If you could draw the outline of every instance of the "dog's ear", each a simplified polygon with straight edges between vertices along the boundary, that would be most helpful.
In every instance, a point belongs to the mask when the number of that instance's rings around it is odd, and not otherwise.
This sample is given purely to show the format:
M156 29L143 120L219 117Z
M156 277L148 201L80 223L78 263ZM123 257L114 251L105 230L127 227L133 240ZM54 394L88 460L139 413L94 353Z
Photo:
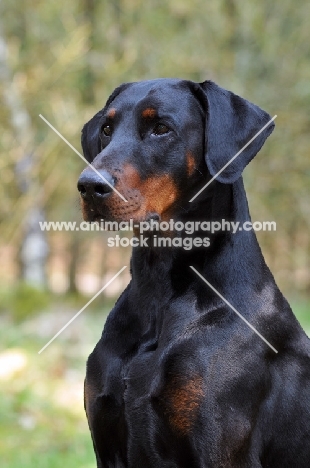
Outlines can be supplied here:
M92 119L85 124L82 130L81 143L84 155L86 159L90 162L100 153L101 149L101 144L99 132L100 132L101 124L102 117L113 100L124 90L132 84L130 83L124 83L114 90L107 102L104 108L97 113Z
M85 124L82 130L81 143L84 155L88 162L92 162L95 157L100 153L101 148L101 144L99 134L99 123L101 118L103 114L103 110L101 110L89 121Z
M206 132L205 153L206 163L210 173L214 177L271 119L268 113L264 111L257 106L238 96L233 93L221 88L211 81L207 81L199 85L202 91L207 115L206 118ZM240 176L244 168L254 157L262 147L266 139L271 133L274 127L274 123L272 122L215 178L222 183L234 183Z

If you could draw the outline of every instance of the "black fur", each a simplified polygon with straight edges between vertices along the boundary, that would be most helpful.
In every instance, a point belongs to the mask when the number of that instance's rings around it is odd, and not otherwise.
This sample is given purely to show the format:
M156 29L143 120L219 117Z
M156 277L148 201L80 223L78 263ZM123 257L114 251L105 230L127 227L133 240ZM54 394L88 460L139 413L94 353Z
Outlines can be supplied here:
M186 250L179 248L134 248L131 263L132 280L107 318L101 339L88 359L86 382L86 410L99 468L308 468L310 464L310 344L266 265L253 230L210 234L210 246ZM192 203L188 202L270 119L269 115L256 106L208 81L199 85L188 81L163 79L125 85L114 93L106 106L83 129L83 148L86 157L96 168L111 175L117 188L125 190L126 165L130 164L146 182L155 175L167 175L174 182L177 196L169 208L170 217L183 221L223 220L244 222L250 219L241 173L260 149L273 128L273 123L215 180ZM125 209L115 193L95 192L90 180L82 192L87 220L116 218ZM192 264L277 350L277 355L189 268ZM100 131L112 106L116 109L112 137L100 137ZM155 135L153 127L162 119L172 127L166 135ZM148 106L156 109L159 116L154 119L141 119L141 110ZM186 169L186 155L189 151L195 162L193 171ZM182 233L181 237L196 237L197 233L190 235ZM138 195L139 203L143 203L145 197ZM84 171L90 179L92 170ZM155 214L146 212L145 219Z

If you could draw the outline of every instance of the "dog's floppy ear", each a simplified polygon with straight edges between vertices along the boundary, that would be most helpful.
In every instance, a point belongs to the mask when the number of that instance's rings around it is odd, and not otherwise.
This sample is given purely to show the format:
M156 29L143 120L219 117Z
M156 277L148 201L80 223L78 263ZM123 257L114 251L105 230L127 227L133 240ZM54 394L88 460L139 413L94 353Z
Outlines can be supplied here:
M206 81L200 85L207 103L206 133L205 152L206 163L210 173L214 177L254 136L258 132L272 119L268 114L257 106L238 96L233 93L221 88L211 81ZM266 139L271 133L274 127L274 123L272 122L215 178L222 183L234 183L240 176L244 168L254 157L262 147Z
M124 90L132 84L130 83L124 83L114 90L107 102L104 108L97 113L92 119L85 124L82 130L81 143L84 155L86 159L90 162L100 153L101 149L100 135L99 135L101 119L104 114L106 110L115 98Z
M103 110L101 110L89 121L85 124L82 130L81 140L82 150L83 148L84 157L90 162L99 154L101 149L101 145L99 135L99 123L101 118L103 114Z

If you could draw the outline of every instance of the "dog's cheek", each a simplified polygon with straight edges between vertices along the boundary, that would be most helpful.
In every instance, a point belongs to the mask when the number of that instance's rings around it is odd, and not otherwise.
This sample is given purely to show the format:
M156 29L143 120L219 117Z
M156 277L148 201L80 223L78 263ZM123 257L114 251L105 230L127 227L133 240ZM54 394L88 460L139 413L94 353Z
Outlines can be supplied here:
M141 196L137 190L132 190L130 191L122 192L127 201L126 203L118 197L115 193L111 198L107 200L106 205L106 211L107 217L113 220L122 221L129 221L133 214L140 210L141 204Z
M142 180L137 170L131 165L128 164L124 167L122 176L119 179L119 183L116 188L128 199L124 214L139 210L134 215L142 219L149 213L158 213L163 219L167 217L167 213L169 209L177 199L179 195L177 186L172 177L168 174L164 174L156 176L152 176ZM116 211L116 200L113 203L113 211Z
M186 155L186 160L187 176L190 177L194 174L196 167L196 162L193 153L190 151L188 151Z
M159 214L164 220L168 214L169 209L178 198L178 189L174 181L171 177L166 174L158 177L153 177L149 179L140 187L140 191L143 197L146 201L145 210L147 213L151 213L155 212Z

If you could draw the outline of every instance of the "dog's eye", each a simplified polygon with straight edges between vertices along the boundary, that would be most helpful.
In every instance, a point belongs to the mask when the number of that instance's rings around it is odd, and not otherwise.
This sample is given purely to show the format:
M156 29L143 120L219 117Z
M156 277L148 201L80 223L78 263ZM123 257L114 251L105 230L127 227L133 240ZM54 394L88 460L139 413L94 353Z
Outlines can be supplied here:
M101 130L102 134L105 136L110 137L112 134L112 129L110 125L104 125Z
M163 135L169 133L170 131L169 127L164 124L158 123L154 128L152 133L155 135Z

